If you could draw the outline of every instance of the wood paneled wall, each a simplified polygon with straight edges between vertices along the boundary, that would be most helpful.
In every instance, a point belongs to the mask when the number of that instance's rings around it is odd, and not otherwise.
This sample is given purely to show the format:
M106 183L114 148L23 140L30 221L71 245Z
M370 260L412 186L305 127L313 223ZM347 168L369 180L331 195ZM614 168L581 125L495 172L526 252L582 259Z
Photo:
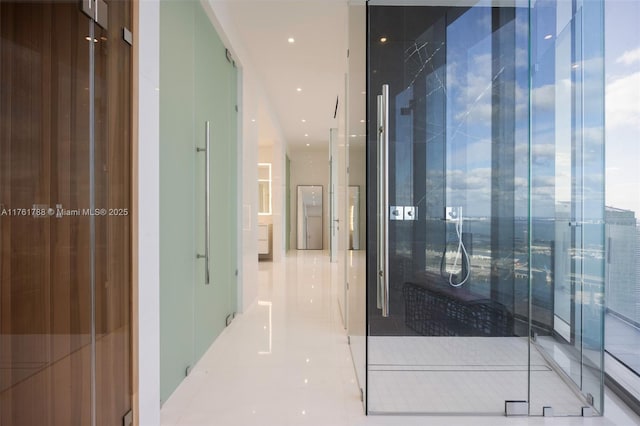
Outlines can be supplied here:
M95 265L96 373L96 416L98 425L121 425L123 415L131 408L131 238L130 234L131 174L131 47L122 40L122 27L131 28L130 1L109 1L109 30L97 29L95 40L89 37L89 20L79 9L78 2L0 2L0 214L0 322L0 426L91 425L92 399L91 337L92 325L92 259ZM82 210L91 208L90 105L95 105L95 159L93 166L95 207L107 209L107 216L91 216ZM90 97L90 45L93 41L95 49L95 100ZM19 209L54 209L54 214L34 215ZM70 214L59 215L59 207ZM92 248L92 229L96 234Z

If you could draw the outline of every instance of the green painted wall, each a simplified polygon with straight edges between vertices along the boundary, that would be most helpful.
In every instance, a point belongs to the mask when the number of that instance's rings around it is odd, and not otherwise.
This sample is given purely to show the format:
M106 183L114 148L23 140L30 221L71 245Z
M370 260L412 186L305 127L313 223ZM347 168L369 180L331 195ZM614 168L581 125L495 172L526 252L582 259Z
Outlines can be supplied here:
M161 1L160 15L160 261L161 400L165 401L184 378L187 367L194 365L224 328L226 317L236 311L237 225L237 69L226 59L225 48L198 1ZM204 253L205 235L205 157L210 157L210 257L211 284L205 285L204 259L196 259L196 253ZM196 153L196 148L205 146L205 121L210 121L211 151L207 153Z

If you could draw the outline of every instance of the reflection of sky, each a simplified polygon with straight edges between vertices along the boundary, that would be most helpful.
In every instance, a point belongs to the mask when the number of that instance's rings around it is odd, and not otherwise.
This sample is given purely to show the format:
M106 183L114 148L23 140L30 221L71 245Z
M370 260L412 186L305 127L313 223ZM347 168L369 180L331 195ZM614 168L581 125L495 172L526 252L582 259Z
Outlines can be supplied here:
M606 103L606 203L610 206L635 211L637 217L640 212L640 29L640 3L636 0L609 0L605 2L606 35L605 39Z
M584 166L584 197L587 215L592 211L602 212L602 153L601 88L597 83L602 81L602 60L598 43L593 43L594 38L602 37L601 29L587 17L580 17L591 31L585 31L582 62L572 64L571 48L576 41L572 34L570 2L538 1L532 10L531 50L533 67L531 101L533 110L531 156L533 216L554 217L560 204L572 200L572 180L580 170L571 156ZM495 81L502 82L500 73L504 71L501 65L496 66L496 47L491 45L502 36L491 34L491 8L475 6L447 26L446 41L446 126L446 205L462 205L466 216L487 216L491 213L492 177L496 169L492 163L492 89ZM606 205L640 212L640 85L640 2L636 0L606 1L606 163ZM518 8L515 21L498 30L505 35L515 35L515 47L504 47L505 65L515 56L515 89L502 92L515 94L515 176L504 176L514 183L516 216L528 216L529 97L528 52L528 8ZM582 92L585 115L575 114L572 96ZM571 154L573 137L584 140L583 158ZM395 118L403 131L410 132L411 118L399 115ZM410 174L412 170L400 168L398 178ZM431 94L437 95L434 83L428 86ZM406 105L409 91L400 95ZM588 83L582 91L580 77ZM576 116L586 119L582 122L573 122ZM401 154L397 160L407 160Z
M495 36L491 30L491 8L477 7L470 10L447 27L447 205L462 206L466 216L487 216L491 213L492 171L492 90L495 84L506 84L509 64L513 65L515 53L515 88L502 92L515 95L515 99L501 99L507 104L515 105L515 130L516 145L525 147L516 151L516 176L504 176L510 180L515 180L517 194L516 203L519 215L526 215L527 209L526 199L527 187L526 170L528 122L527 110L528 98L527 16L526 9L518 9L515 22L506 23ZM504 59L496 58L492 44L497 40L508 45L508 39L515 33L515 46L503 47Z
M531 11L533 24L531 46L533 68L531 98L533 110L531 153L532 192L533 216L554 217L559 203L572 200L572 183L583 165L583 193L587 217L594 212L599 216L602 210L602 138L601 101L602 58L598 45L589 39L603 36L588 14L578 18L594 31L585 31L584 43L590 44L577 53L578 64L572 63L571 49L576 37L572 32L570 2L538 2ZM470 10L447 27L447 205L462 205L469 216L484 216L490 214L492 166L491 94L492 82L499 80L502 68L496 64L494 44L498 37L491 34L491 10L479 7ZM640 157L640 51L637 23L640 19L640 1L607 1L607 104L607 205L640 211L639 171ZM515 171L516 215L527 215L528 165L521 160L528 158L528 13L526 9L517 9L515 27L516 76L515 81ZM572 138L584 141L583 157L575 156L572 171ZM584 114L574 114L573 93L583 93L583 98L577 100L584 107ZM505 34L514 33L513 22L501 29ZM515 53L507 48L505 54L508 58ZM583 90L581 78L586 84Z

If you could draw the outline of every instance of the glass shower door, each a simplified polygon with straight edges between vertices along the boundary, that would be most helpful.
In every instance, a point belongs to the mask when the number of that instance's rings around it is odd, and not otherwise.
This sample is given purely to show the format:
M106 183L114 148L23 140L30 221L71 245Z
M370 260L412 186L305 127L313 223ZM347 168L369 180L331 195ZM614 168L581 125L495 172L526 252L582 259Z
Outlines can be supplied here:
M378 220L368 222L367 305L367 412L372 413L576 415L601 412L602 382L602 210L602 80L598 42L601 31L582 32L582 28L598 28L600 2L503 2L500 7L490 0L467 3L435 2L369 1L368 68L367 212ZM552 63L538 49L556 34L545 27L556 22L564 21Z
M369 204L369 212L377 208L379 228L369 226L369 240L377 241L378 265L369 262L368 305L368 413L445 413L504 414L506 401L527 401L529 366L527 280L521 269L527 260L527 158L516 153L526 152L528 140L527 8L497 7L482 1L471 7L427 6L369 5L369 93L381 95L369 97L369 143L368 160L371 165L368 186L378 189Z
M536 370L531 373L531 412L538 415L546 406L555 415L578 415L603 412L603 387L604 261L605 257L604 218L604 51L603 3L599 1L569 2L533 1L531 5L531 62L536 64L531 71L532 128L531 137L531 260L532 352L542 355L555 372ZM560 398L564 388L573 390L573 398Z

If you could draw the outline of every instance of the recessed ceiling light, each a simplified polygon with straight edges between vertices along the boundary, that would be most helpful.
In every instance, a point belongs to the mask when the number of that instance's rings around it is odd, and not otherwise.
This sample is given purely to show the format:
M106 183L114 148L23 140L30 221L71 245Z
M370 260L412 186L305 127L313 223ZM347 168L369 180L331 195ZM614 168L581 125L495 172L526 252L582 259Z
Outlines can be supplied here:
M306 137L310 136L306 133L303 135Z
M360 120L360 123L364 123L366 121L364 120Z
M356 136L358 135L354 134L349 135L353 138L358 137Z
M293 44L295 41L296 40L292 37L289 37L288 39L288 43Z
M251 121L254 122L257 120L254 118L252 118Z
M304 119L300 120L304 123L306 122L306 119Z
M302 90L302 89L298 87L296 90L298 91L296 92L301 92Z
M550 34L548 34L544 36L544 39L547 40L551 39L553 36Z
M381 37L380 40L381 43L385 43L387 42L387 38L385 37Z
M306 145L307 147L311 145L309 144L308 142Z

